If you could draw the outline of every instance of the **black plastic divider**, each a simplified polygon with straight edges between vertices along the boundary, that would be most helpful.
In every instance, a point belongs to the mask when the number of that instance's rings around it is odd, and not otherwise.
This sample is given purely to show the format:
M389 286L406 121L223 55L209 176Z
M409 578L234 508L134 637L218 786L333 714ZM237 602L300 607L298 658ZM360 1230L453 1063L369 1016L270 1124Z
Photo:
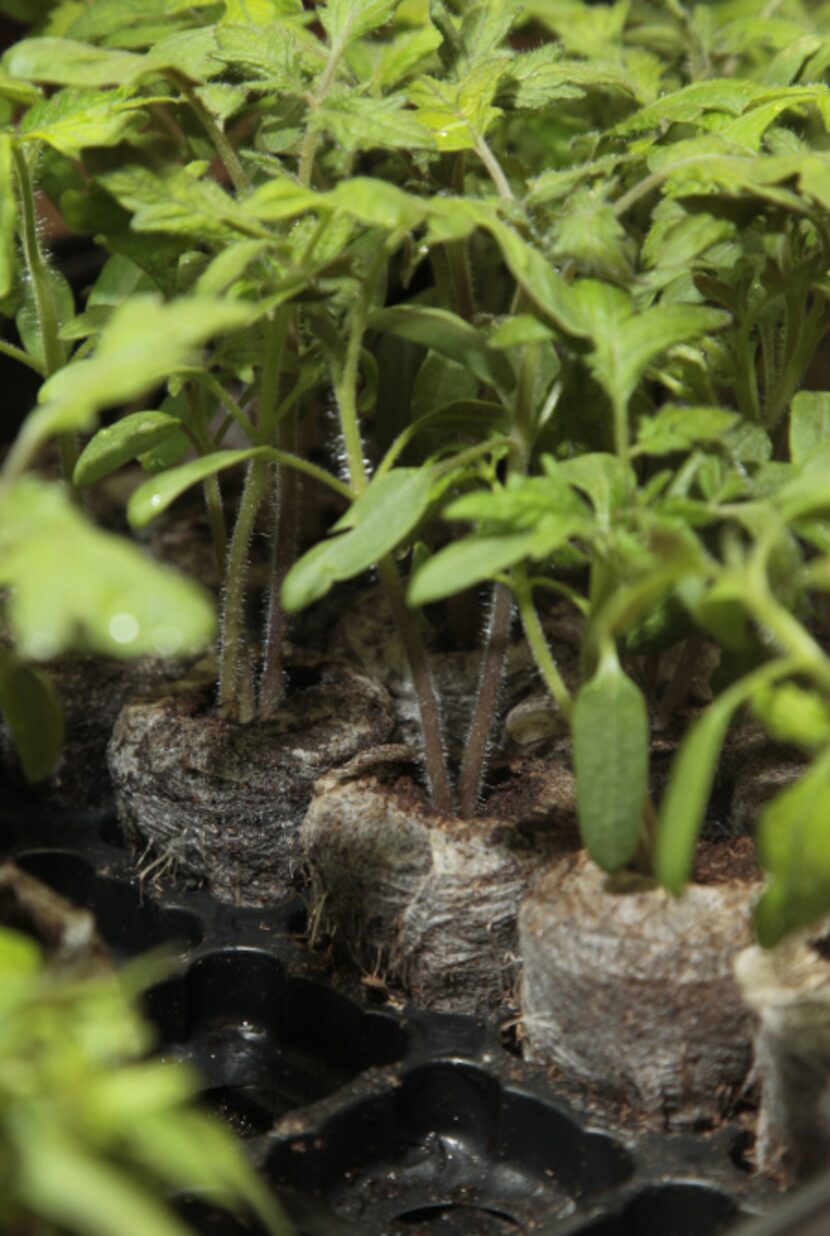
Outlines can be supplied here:
M265 912L224 906L203 892L161 891L139 880L111 819L36 819L30 815L17 820L0 816L0 845L27 870L96 914L100 933L120 959L166 944L180 959L178 972L146 993L146 1011L158 1029L160 1052L195 1064L204 1081L203 1102L243 1135L252 1159L283 1200L301 1236L496 1236L531 1232L538 1236L718 1236L769 1205L775 1191L739 1167L737 1126L711 1135L613 1134L592 1126L561 1097L542 1069L519 1061L501 1046L496 1029L470 1018L377 1006L377 993L365 985L330 976L324 959L306 952L296 934L304 915L296 898ZM200 1233L255 1235L256 1226L220 1213L202 1199L182 1201L182 1214ZM756 1236L779 1236L779 1229L763 1227Z

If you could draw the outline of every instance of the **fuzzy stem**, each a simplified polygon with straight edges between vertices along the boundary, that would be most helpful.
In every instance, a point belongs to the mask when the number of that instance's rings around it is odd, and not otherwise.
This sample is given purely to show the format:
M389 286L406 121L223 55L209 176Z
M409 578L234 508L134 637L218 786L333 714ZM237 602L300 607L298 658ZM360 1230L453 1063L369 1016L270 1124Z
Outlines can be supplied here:
M513 576L513 588L526 638L537 667L550 693L566 720L570 721L572 706L571 696L562 678L549 647L532 598L532 593L525 574L521 568L515 568Z
M221 576L223 570L227 548L227 532L219 478L214 475L203 481L203 492L210 525L214 558ZM205 413L200 391L190 382L185 385L185 394L194 424L194 429L201 448L206 446L207 430Z
M341 60L346 48L346 42L342 40L332 45L326 65L317 84L317 88L309 102L310 115L316 112L326 97L332 85ZM311 185L314 161L321 139L320 131L308 127L301 148L298 171L298 178L301 185L307 188Z
M469 256L469 245L466 239L446 243L441 247L445 256L450 283L453 305L457 313L466 320L472 322L476 315L476 302ZM451 164L450 182L454 193L460 197L464 197L465 169L464 151L453 156Z
M463 52L463 47L460 35L454 23L451 15L442 0L431 0L429 16L432 23L440 33L443 41L438 50L439 55L446 68L452 68Z
M470 818L475 812L484 775L490 737L495 718L500 686L503 677L513 613L513 598L508 586L498 582L493 590L488 627L481 667L479 684L463 758L459 784L461 817ZM514 414L514 437L507 475L525 473L533 437L533 407L538 356L538 345L527 345L522 351Z
M433 805L440 811L451 811L452 798L444 751L440 709L425 650L415 618L406 603L403 587L395 564L390 554L378 563L379 575L392 612L395 624L403 644L419 706L426 768Z
M243 707L243 693L247 694L247 663L245 629L245 589L250 545L259 509L267 491L269 470L274 466L268 458L253 459L247 473L228 557L222 620L219 699L220 707L229 712L238 712L240 720L250 720L249 709ZM257 436L267 440L273 436L273 420L288 322L288 310L277 311L265 334L263 364L260 382L260 415Z
M515 200L513 192L505 174L497 158L482 136L477 136L475 147L476 153L486 169L502 199L511 202Z
M272 469L272 555L269 582L263 665L259 696L259 716L264 719L274 715L282 700L284 684L283 646L289 630L288 616L281 602L282 584L295 558L299 523L300 475L296 470L289 468L284 470ZM296 424L293 428L296 435Z
M465 745L459 781L459 813L462 818L469 818L475 814L483 778L486 758L505 662L513 611L513 596L508 586L500 583L494 587L487 636L481 667L479 685L472 721Z
M425 651L415 618L407 606L403 588L394 560L388 554L378 564L379 576L391 608L395 624L403 644L420 711L426 770L434 805L440 810L450 810L452 801L443 743L440 710ZM360 352L368 318L372 295L387 255L382 249L364 282L358 302L352 312L352 324L343 368L334 383L346 456L352 487L358 495L366 489L368 482L357 404L357 388Z
M278 464L273 464L264 482L271 496L271 556L268 587L268 602L259 691L258 712L262 718L273 715L281 702L283 690L283 666L282 649L287 627L287 618L280 597L282 582L292 562L296 537L296 505L297 474L292 468L284 475ZM290 306L283 306L275 312L270 328L266 330L263 370L261 380L258 438L270 447L276 445L280 412L279 393L283 359L292 313Z
M245 597L250 545L259 509L265 493L269 466L268 460L256 458L250 462L243 489L226 564L219 672L219 703L221 709L243 721L251 719L243 705L243 697L247 692L245 680L250 669L247 654L247 641L245 635Z
M247 194L251 188L250 182L243 169L235 149L189 82L180 74L172 72L171 76L192 108L217 152L237 193L241 195Z
M13 144L13 155L22 207L22 238L24 255L34 298L43 351L44 365L43 371L46 378L58 371L66 362L65 349L59 335L60 326L50 280L48 265L41 249L38 235L34 191L30 169L26 156L18 145ZM62 433L58 439L63 473L66 480L71 481L78 455L74 433Z

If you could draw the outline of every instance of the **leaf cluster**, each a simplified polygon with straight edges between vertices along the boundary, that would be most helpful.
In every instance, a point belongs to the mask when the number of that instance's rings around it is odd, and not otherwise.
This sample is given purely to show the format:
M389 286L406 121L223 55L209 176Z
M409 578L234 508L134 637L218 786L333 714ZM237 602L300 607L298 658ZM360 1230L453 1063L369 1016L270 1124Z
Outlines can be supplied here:
M369 3L243 0L188 5L175 0L64 0L39 15L38 31L5 54L0 82L10 121L0 139L0 296L21 340L14 354L46 380L8 460L0 493L17 530L0 538L0 577L11 590L6 614L16 648L10 673L72 647L132 653L195 648L211 637L203 596L151 568L86 525L63 489L26 475L53 439L96 431L66 473L80 489L132 464L150 474L130 497L129 520L141 528L192 486L202 486L226 580L221 616L220 706L246 722L274 707L275 649L267 649L256 681L245 644L246 559L257 518L281 501L269 613L298 611L376 565L414 648L419 625L406 610L428 607L489 583L511 591L538 668L571 728L580 822L590 854L610 871L634 864L678 893L690 875L723 740L740 709L751 709L772 736L803 748L812 762L802 782L772 803L761 825L760 854L772 877L756 922L766 944L830 907L830 850L822 830L830 682L823 594L828 587L827 387L830 19L826 6L791 0L767 15L724 0L705 5L569 0L373 0ZM95 236L111 256L82 306L48 264L32 227L32 181L38 177L73 231ZM538 615L551 592L582 614L581 686L567 690ZM288 496L298 484L339 504L332 526L300 554ZM689 723L661 804L650 801L651 736L683 715ZM693 658L713 642L721 651L711 702L697 718L684 710ZM238 518L230 529L220 495L226 471L246 467ZM432 788L447 783L440 740L424 735ZM93 552L111 562L104 591L82 565ZM315 439L321 405L333 406L338 428ZM70 554L79 586L51 583Z

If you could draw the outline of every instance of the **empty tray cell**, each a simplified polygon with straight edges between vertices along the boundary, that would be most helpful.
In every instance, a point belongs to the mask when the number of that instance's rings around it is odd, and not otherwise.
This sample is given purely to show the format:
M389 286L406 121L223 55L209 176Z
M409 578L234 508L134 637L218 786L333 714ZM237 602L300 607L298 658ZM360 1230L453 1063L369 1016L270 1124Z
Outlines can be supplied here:
M314 1131L293 1135L289 1128L268 1156L267 1173L274 1183L326 1198L333 1213L360 1221L366 1232L411 1236L415 1232L523 1232L531 1222L572 1213L577 1200L628 1180L634 1168L627 1150L608 1136L584 1130L558 1105L507 1089L477 1065L454 1060L423 1064L407 1072L401 1082L341 1110Z
M97 875L89 863L72 852L44 850L25 853L16 857L16 862L24 869L76 904L93 911L100 934L118 959L130 957L163 945L173 945L182 950L199 943L203 934L201 924L196 916L182 909L161 907L156 901L143 896L131 883Z
M158 985L148 993L146 1008L165 1042L186 1045L212 1090L222 1087L225 1103L233 1101L242 1111L251 1104L270 1113L270 1119L335 1092L370 1064L386 1063L403 1055L406 1040L400 1024L387 1014L366 1010L321 984L287 976L281 962L264 951L240 947L213 952L196 960L182 976Z
M741 1215L737 1202L724 1192L705 1185L684 1182L666 1184L648 1188L634 1197L618 1213L598 1217L579 1226L569 1227L569 1236L717 1236L728 1231Z

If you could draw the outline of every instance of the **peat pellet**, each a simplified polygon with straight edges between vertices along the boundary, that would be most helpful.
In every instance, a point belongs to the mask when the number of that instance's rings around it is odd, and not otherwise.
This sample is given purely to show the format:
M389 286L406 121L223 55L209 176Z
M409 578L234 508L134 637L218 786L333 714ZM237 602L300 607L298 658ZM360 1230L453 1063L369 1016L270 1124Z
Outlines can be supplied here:
M394 724L390 700L382 687L340 663L324 662L317 666L288 667L294 682L277 714L267 721L242 724L219 714L213 683L182 683L179 689L134 702L121 712L109 748L109 762L119 817L127 837L141 850L148 850L157 870L203 882L217 898L241 905L266 905L293 891L300 857L298 833L316 779L324 772L388 737Z
M787 1184L806 1178L830 1163L830 920L812 930L795 933L768 951L752 945L737 956L734 968L744 997L754 1016L755 1078L760 1088L760 1107L755 1154L756 1166Z
M751 1025L732 971L733 958L750 940L749 909L759 889L758 877L741 854L738 873L730 878L729 864L711 863L712 882L692 885L676 900L640 876L617 877L612 882L584 853L557 861L540 877L522 903L519 918L522 1032L526 1058L555 1067L568 1084L586 1093L610 1120L628 1114L663 1127L684 1127L715 1123L732 1106L745 1085L751 1062Z
M514 1005L516 974L516 919L519 902L537 865L575 845L572 774L566 765L549 762L517 761L503 772L480 817L464 820L432 809L414 773L413 755L403 747L392 747L368 754L320 779L302 829L302 843L310 867L312 920L331 932L336 943L362 971L398 982L420 1006L489 1017Z

